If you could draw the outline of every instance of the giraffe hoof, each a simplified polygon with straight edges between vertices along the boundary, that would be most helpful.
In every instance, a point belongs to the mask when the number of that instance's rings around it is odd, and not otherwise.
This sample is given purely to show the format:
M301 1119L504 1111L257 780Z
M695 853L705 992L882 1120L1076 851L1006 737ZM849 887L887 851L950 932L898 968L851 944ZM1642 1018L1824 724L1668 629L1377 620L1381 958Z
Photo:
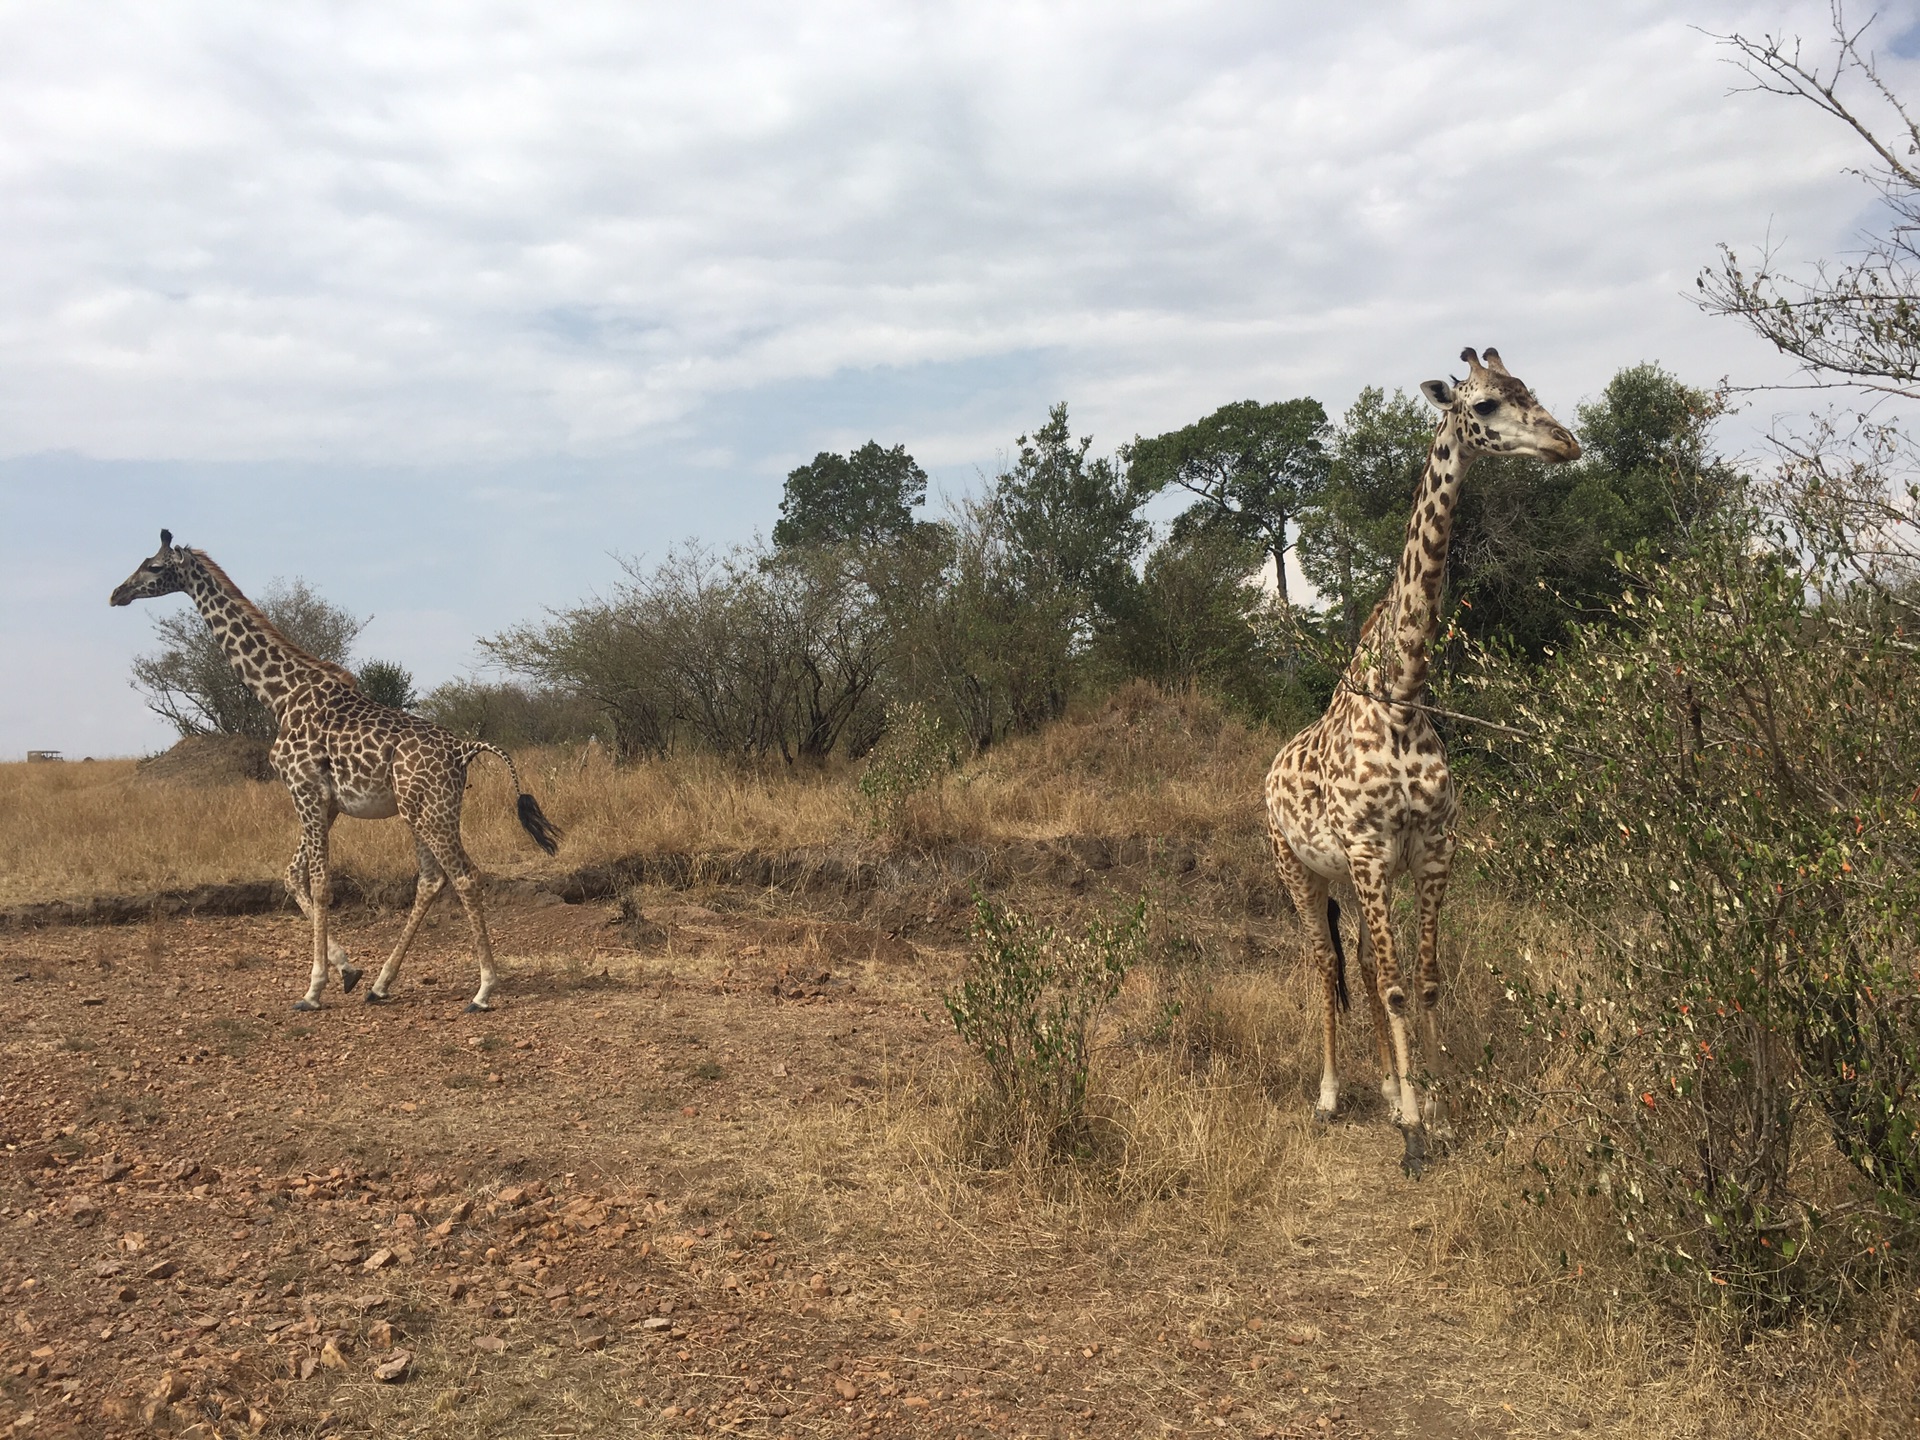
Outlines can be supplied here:
M295 1002L292 1007L297 1012L316 1012L321 1008L317 1001L304 998Z
M1431 1009L1438 1005L1440 995L1440 987L1436 984L1424 986L1421 997L1423 1008Z
M1316 1123L1323 1125L1330 1125L1335 1121L1336 1111L1332 1109L1316 1106L1313 1113L1313 1118Z
M1406 1008L1406 995L1403 989L1398 985L1394 985L1387 988L1383 996L1387 1008L1392 1015L1397 1016L1404 1015Z
M382 1005L389 1002L390 997L379 993L370 987L365 997L366 1003L374 1005Z
M493 1008L491 1004L472 1000L465 1008L465 1013L483 1013L490 1012Z
M1408 1127L1404 1129L1405 1147L1401 1167L1405 1175L1411 1179L1418 1179L1426 1169L1427 1156L1426 1137L1420 1128Z
M343 965L340 969L341 984L344 993L351 993L357 985L362 976L363 972L360 968Z

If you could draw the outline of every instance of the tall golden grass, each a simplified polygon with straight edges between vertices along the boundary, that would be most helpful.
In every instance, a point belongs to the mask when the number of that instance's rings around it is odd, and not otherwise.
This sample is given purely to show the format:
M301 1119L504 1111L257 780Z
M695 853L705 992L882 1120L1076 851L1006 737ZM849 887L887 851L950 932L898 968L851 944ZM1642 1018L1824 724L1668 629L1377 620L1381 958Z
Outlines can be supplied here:
M566 837L553 860L536 851L517 823L507 769L487 756L474 763L465 804L462 834L474 859L493 874L533 878L628 855L660 852L705 854L804 847L860 848L895 842L1034 840L1070 835L1155 834L1203 840L1225 829L1255 838L1260 778L1278 743L1274 734L1232 720L1201 698L1164 699L1145 687L1131 687L1096 709L967 761L909 808L906 836L872 836L856 798L857 764L814 768L747 765L696 753L616 767L598 746L527 751L515 757L521 776ZM298 841L292 805L278 783L243 782L211 788L145 782L133 761L0 765L0 906L280 877ZM411 841L403 823L340 820L333 830L334 866L369 881L403 880L415 870Z

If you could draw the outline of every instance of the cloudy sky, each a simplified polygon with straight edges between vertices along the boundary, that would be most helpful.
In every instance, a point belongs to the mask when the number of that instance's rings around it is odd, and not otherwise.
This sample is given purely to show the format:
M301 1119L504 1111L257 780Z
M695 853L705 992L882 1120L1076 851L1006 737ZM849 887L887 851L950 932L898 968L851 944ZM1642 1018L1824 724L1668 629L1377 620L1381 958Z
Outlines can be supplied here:
M1872 213L1846 137L1803 105L1743 94L1709 32L1825 34L1825 4L1252 3L844 4L124 3L0 6L0 433L0 752L143 753L170 739L126 683L128 660L151 642L147 615L104 603L167 525L251 588L298 575L371 622L359 653L402 660L425 686L472 669L475 637L611 583L617 553L655 556L688 534L733 544L771 526L784 473L822 449L904 442L950 494L978 485L1017 436L1062 398L1098 449L1183 424L1229 400L1313 394L1337 413L1365 383L1407 387L1448 370L1462 344L1493 344L1563 419L1621 366L1656 359L1695 383L1782 377L1780 359L1684 298L1722 240L1811 258L1847 249ZM1912 4L1887 7L1875 31L1899 80L1917 49Z

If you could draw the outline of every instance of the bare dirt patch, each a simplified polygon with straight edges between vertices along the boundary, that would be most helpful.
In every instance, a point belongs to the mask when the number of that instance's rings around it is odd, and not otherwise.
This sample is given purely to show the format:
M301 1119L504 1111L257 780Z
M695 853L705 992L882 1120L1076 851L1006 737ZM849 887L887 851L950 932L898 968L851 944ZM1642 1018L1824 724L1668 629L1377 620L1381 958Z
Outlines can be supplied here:
M1291 1239L1275 1251L1118 1230L1063 1235L1045 1207L911 1163L956 1050L928 1005L957 955L845 921L724 911L663 892L643 906L665 934L636 954L609 907L527 903L502 908L497 939L510 977L501 1011L462 1015L470 971L458 916L439 915L384 1010L336 995L318 1017L286 1008L301 967L299 925L276 919L173 920L150 929L54 929L0 940L0 975L13 1025L0 1062L0 1233L6 1234L0 1418L47 1435L209 1427L197 1433L779 1433L1388 1435L1505 1433L1504 1396L1524 1390L1510 1357L1401 1384L1396 1351L1419 1326L1392 1283L1410 1255L1362 1233L1349 1209L1371 1192L1396 1191L1391 1136L1356 1127L1305 1139L1325 1156ZM346 917L355 952L373 956L398 920Z

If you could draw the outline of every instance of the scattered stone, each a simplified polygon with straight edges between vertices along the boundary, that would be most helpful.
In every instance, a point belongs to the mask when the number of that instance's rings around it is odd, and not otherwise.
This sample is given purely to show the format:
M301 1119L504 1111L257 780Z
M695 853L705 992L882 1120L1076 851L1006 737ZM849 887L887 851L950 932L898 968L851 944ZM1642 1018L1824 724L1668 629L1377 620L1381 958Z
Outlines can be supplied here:
M642 1323L642 1329L649 1331L659 1331L671 1328L673 1322L669 1318L661 1316L655 1316L646 1318Z
M843 1400L850 1401L857 1399L861 1393L859 1387L849 1379L842 1376L834 1380L834 1389Z
M179 1269L178 1263L170 1258L164 1258L153 1263L142 1272L143 1278L150 1280L164 1280L174 1275Z
M393 1350L393 1332L391 1324L384 1320L374 1322L367 1330L367 1344L378 1350Z
M508 1347L505 1338L490 1335L477 1337L474 1343L476 1349L489 1354L500 1354L505 1352Z
M381 1247L370 1254L362 1265L363 1271L371 1273L393 1264L395 1259L395 1253L393 1249L386 1247Z
M320 1363L330 1369L343 1372L350 1368L338 1341L330 1338L324 1343L319 1357Z
M67 1215L77 1225L90 1225L102 1219L99 1206L89 1197L84 1195L73 1195L68 1197L64 1204Z
M170 1405L186 1395L189 1387L186 1377L171 1370L163 1373L158 1383L150 1394L149 1399L163 1405Z
M101 1179L102 1184L112 1184L123 1178L131 1172L132 1166L113 1151L102 1158Z
M406 1378L411 1364L412 1356L410 1351L402 1349L396 1351L385 1361L376 1366L373 1372L375 1379L383 1383L400 1383Z

